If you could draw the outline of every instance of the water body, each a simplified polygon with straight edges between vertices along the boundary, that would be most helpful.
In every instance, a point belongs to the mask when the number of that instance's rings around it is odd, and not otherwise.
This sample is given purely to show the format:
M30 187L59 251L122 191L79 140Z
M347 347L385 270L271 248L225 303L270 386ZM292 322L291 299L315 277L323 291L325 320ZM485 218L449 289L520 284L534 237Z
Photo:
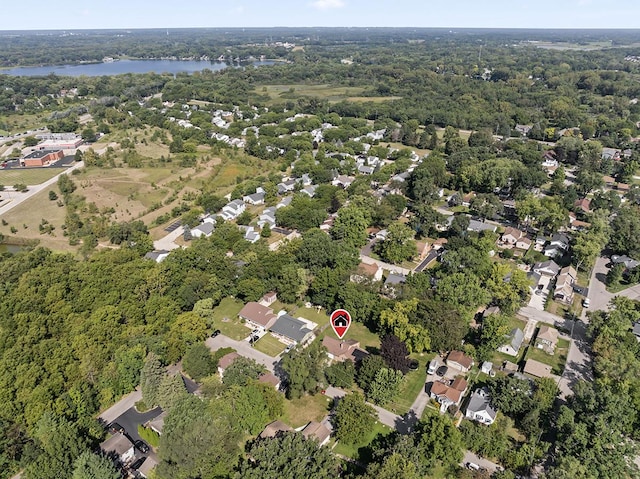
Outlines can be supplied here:
M223 62L213 62L189 60L120 60L112 62L75 65L57 65L37 67L20 67L4 70L0 70L0 74L7 74L13 76L45 76L53 73L62 76L109 76L130 73L136 74L153 72L158 73L191 73L201 71L205 69L216 71L226 69L229 65ZM249 63L254 66L273 65L274 61L264 60Z

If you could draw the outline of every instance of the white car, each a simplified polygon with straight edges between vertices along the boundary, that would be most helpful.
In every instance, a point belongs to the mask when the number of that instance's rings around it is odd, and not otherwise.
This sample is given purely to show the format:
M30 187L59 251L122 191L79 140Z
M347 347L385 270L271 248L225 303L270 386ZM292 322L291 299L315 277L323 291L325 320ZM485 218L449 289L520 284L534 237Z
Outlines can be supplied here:
M582 304L584 308L588 308L590 305L590 300L588 297L583 299Z

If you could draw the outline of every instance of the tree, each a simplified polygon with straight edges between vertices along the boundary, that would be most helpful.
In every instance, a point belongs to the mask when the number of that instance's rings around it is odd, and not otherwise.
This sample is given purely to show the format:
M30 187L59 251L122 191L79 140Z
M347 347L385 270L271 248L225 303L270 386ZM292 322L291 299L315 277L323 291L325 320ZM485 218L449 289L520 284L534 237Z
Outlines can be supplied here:
M382 338L381 345L381 355L388 367L399 371L405 374L409 371L409 367L410 359L408 358L409 352L405 343L400 340L399 338L392 334L387 334Z
M383 260L396 264L401 263L414 257L417 253L417 248L413 240L415 232L403 223L396 222L389 225L386 239L376 244L376 250Z
M373 381L369 385L369 386L365 391L368 398L377 405L384 405L395 397L398 392L403 379L403 375L402 372L386 367L378 370Z
M496 377L489 381L488 385L492 406L506 414L518 417L531 408L531 397L532 389L530 383L526 380L520 379L513 377L503 376L505 377Z
M28 187L26 184L22 183L16 183L13 187L15 191L22 192L26 192L28 191Z
M159 455L162 460L156 469L158 479L209 477L209 478L226 477L232 472L240 451L238 445L241 436L232 426L224 409L213 405L195 396L185 395L169 412L165 419L163 433L160 437Z
M317 392L324 378L324 366L327 362L326 349L322 345L320 341L315 341L306 348L296 348L284 357L281 362L282 368L287 375L288 382L287 393L287 398L299 398L305 393L313 393Z
M469 322L467 317L454 308L450 304L434 300L427 300L418 302L416 313L412 317L414 322L428 332L430 343L429 349L435 351L439 351L443 352L459 348L469 329Z
M165 373L164 369L161 364L158 356L151 351L147 356L140 374L140 383L143 400L148 407L153 407L159 404L160 387Z
M421 352L430 349L430 339L429 332L424 326L409 318L413 318L418 304L417 298L411 300L399 301L394 304L392 308L388 308L382 311L379 317L380 323L388 332L393 334L406 344L409 352Z
M190 346L182 360L183 368L187 374L197 381L216 372L216 363L215 365L210 349L203 343L197 343Z
M465 273L459 272L444 277L439 280L436 287L436 298L441 301L445 302L458 307L460 309L466 309L471 310L482 304L486 303L489 298L487 292L482 286L479 278L474 274L469 272Z
M72 479L120 479L121 477L120 473L116 470L111 460L101 455L97 455L89 451L85 451L74 461L73 468Z
M355 375L355 366L353 361L347 360L348 361L336 362L325 369L325 375L328 383L336 387L349 389L353 386Z
M386 458L383 463L372 463L368 466L366 474L363 479L419 479L424 476L418 475L418 466L408 458L400 453L395 452Z
M618 284L622 279L625 268L624 264L618 263L613 265L607 273L606 277L605 282L608 286L612 286Z
M228 386L236 385L241 386L245 386L250 382L257 379L265 370L264 366L258 364L255 360L241 356L235 359L227 369L225 370L223 378L223 383Z
M49 198L49 200L54 201L58 199L58 196L55 191L51 190L50 190L48 194Z
M360 207L350 206L344 206L338 211L338 215L335 219L330 231L331 237L335 240L339 241L354 248L359 248L365 245L367 241L367 233L366 229L370 223L365 212Z
M359 442L371 432L376 421L377 414L374 408L366 403L363 395L359 393L352 393L340 398L335 412L334 425L336 429L336 438L340 441L350 444L355 444Z
M165 411L170 411L181 398L185 396L187 392L182 375L179 373L174 374L165 374L161 381L158 393L158 405Z
M247 455L252 459L242 462L234 479L298 479L302 477L310 479L333 479L339 476L337 459L328 448L322 447L315 440L307 440L298 432L283 432L272 438L260 438L251 443L247 449Z
M478 216L484 219L493 219L497 214L502 213L504 208L502 203L496 195L491 193L486 194L482 193L473 198L470 204L470 209L476 212Z
M637 207L626 207L621 209L611 222L611 234L608 246L612 249L614 253L621 254L626 254L632 257L640 257L640 245L637 240L637 232L640 231L640 214Z
M385 363L382 357L378 355L370 354L365 357L359 364L356 377L357 383L363 390L367 390L369 386L374 380L379 370L386 367Z
M269 238L272 236L272 232L271 228L269 224L265 224L260 233L261 238Z

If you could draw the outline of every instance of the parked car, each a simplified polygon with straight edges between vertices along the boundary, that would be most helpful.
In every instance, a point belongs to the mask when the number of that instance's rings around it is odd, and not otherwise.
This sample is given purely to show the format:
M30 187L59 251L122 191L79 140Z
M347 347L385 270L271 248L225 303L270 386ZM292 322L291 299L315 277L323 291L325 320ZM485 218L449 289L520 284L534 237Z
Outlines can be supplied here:
M427 374L434 374L439 365L439 361L438 363L437 359L434 359L429 362L429 363L427 371Z
M218 329L217 329L212 332L211 337L215 337L219 335L220 333L221 335L221 331Z
M108 429L111 434L121 433L124 434L125 432L125 428L116 422L112 422L114 423L109 424Z
M136 440L134 443L134 447L139 451L143 453L145 453L149 452L150 448L149 447L144 441L140 440Z
M436 375L441 376L441 377L446 375L448 371L448 367L444 365L441 366L436 369Z
M145 461L147 457L145 456L141 456L141 457L137 459L131 464L130 468L133 470L138 470Z
M284 351L284 353L287 353L291 351L295 346L294 344L288 344Z
M588 308L590 305L590 300L587 296L587 298L584 298L582 304L584 308Z

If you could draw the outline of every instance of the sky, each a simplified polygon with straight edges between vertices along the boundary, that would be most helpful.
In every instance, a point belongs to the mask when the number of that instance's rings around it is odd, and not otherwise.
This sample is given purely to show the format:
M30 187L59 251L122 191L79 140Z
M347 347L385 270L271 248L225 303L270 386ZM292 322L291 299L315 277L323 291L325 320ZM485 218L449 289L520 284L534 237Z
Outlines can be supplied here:
M472 28L640 28L640 1L635 0L363 0L109 0L7 0L0 12L0 30L79 29L108 29L210 27L222 28L243 27L429 27Z

